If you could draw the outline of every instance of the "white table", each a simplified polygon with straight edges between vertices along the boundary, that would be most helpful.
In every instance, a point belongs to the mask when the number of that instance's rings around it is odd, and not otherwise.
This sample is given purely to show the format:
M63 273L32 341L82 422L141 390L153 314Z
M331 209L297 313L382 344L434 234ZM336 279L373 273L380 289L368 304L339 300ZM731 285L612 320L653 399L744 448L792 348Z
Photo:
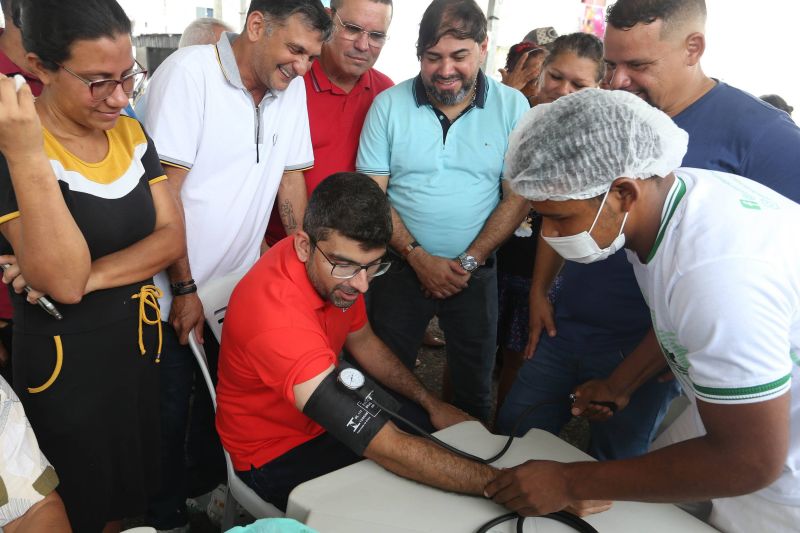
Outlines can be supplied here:
M413 532L470 533L493 518L509 511L485 498L454 494L430 487L396 476L368 459L299 485L290 495L286 516L301 521L323 533L408 533ZM616 502L611 510L585 518L599 532L626 533L680 533L717 531L672 505ZM531 459L546 459L568 462L594 460L589 456L547 432L534 429L522 438L515 439L510 449L494 466L510 467ZM507 438L491 434L478 422L465 422L436 433L437 437L472 454L488 457L500 450ZM548 519L530 518L525 521L525 532L569 532L574 530ZM515 520L493 527L490 532L509 533L515 530Z

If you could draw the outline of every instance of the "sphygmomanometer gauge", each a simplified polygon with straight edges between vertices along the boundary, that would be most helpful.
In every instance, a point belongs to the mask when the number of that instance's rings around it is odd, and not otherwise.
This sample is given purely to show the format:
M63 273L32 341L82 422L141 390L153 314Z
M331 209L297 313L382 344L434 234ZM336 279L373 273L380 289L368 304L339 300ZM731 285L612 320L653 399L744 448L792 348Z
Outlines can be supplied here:
M344 368L338 373L338 381L348 389L354 391L360 389L365 383L365 378L362 372L354 368Z

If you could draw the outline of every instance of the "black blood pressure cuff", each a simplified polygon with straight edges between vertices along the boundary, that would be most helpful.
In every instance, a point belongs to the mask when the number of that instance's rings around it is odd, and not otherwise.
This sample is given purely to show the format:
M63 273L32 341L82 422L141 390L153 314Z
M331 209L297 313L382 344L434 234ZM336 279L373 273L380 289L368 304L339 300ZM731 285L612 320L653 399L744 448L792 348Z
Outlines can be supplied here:
M399 409L400 403L365 374L365 384L357 391L350 390L337 380L340 369L350 366L343 362L339 367L328 375L319 385L304 406L303 413L319 424L338 440L361 457L369 444L379 431L390 419L389 415L384 411L378 405L395 412Z

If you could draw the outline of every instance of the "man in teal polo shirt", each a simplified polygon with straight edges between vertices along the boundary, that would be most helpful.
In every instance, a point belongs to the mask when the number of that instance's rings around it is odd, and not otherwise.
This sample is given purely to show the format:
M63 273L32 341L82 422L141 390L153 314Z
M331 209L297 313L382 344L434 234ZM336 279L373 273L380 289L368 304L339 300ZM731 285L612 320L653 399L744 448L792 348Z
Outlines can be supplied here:
M448 364L454 391L454 405L485 421L491 417L491 377L496 343L497 293L493 251L506 239L527 213L527 202L502 186L503 159L509 133L529 106L523 94L487 78L479 68L487 52L487 20L474 0L434 0L424 14L420 25L417 53L422 68L418 76L384 92L375 99L362 131L356 169L369 175L387 192L392 208L394 230L390 246L402 258L388 275L373 282L370 321L377 334L408 367L412 367L428 321L436 314L446 335Z

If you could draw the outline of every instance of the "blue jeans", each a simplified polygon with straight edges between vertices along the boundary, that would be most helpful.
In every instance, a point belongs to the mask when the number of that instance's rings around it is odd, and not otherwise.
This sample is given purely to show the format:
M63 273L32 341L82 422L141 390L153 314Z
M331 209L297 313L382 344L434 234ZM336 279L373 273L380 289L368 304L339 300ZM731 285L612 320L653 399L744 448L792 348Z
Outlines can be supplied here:
M564 399L564 403L559 405L544 405L527 416L517 431L517 435L522 435L532 428L539 428L557 434L571 418L567 396L579 385L589 380L606 378L637 345L624 346L617 350L595 353L563 351L557 348L549 337L542 335L533 358L525 361L498 415L497 428L501 434L510 434L518 418L527 407L542 401ZM646 453L655 431L663 418L670 403L680 392L677 382L658 383L655 378L641 386L632 396L629 405L606 422L591 423L591 440L589 453L599 460L628 458Z
M497 274L494 266L480 267L471 276L468 287L452 297L444 299L425 298L421 289L421 284L414 271L406 262L394 257L393 265L386 274L373 280L370 290L370 322L375 333L409 369L413 369L426 327L433 316L437 316L446 338L447 361L454 394L453 404L471 415L484 421L489 421L492 410L492 374L495 358L498 308L497 299Z
M163 343L161 359L159 366L160 379L161 443L161 489L151 496L148 506L147 524L158 529L169 529L182 526L189 521L185 503L187 498L208 492L226 478L224 455L214 424L214 411L206 384L189 346L179 344L175 329L163 321ZM215 382L219 345L207 324L204 330L204 345L212 378Z

